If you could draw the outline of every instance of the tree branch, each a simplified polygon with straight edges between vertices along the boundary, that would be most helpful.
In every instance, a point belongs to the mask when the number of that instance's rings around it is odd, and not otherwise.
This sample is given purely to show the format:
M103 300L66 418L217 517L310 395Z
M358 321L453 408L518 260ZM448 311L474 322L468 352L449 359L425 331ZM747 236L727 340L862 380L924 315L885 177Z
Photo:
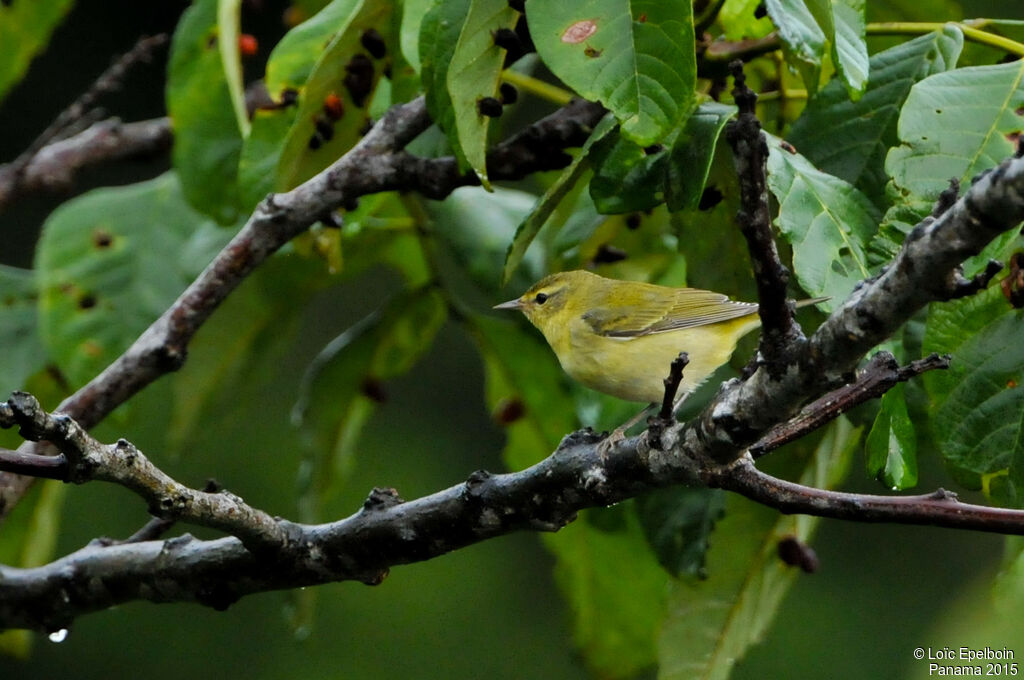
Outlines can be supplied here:
M83 428L90 428L148 384L183 365L188 345L195 333L241 281L285 243L330 212L363 195L391 190L417 190L432 198L441 198L460 186L479 183L474 173L460 174L455 158L422 159L400 150L431 124L422 97L409 103L392 107L355 147L322 172L287 193L270 195L258 206L246 224L177 300L117 359L89 383L67 398L56 410L75 419ZM489 155L490 176L494 179L514 179L533 172L565 166L564 147L581 145L605 112L600 105L577 100L498 145ZM31 479L0 472L0 517L9 512L30 484ZM27 452L46 453L45 446Z
M937 218L927 217L910 232L894 262L880 275L863 283L816 331L806 344L792 354L784 372L773 375L761 367L744 382L735 381L722 391L701 415L678 433L685 449L702 451L723 465L734 460L777 423L794 415L804 402L840 385L870 349L887 338L924 305L956 296L963 281L960 264L969 257L976 255L998 234L1018 226L1024 218L1024 160L1013 157L976 179L965 195Z
M147 501L151 514L165 520L181 520L197 525L217 529L238 537L249 550L262 553L279 548L288 542L288 523L274 519L265 513L246 505L241 498L229 493L198 491L188 488L174 480L148 460L139 449L123 438L113 445L104 445L93 438L74 420L65 415L52 415L44 411L34 397L22 392L15 392L0 413L0 427L6 428L18 425L22 436L31 441L47 440L59 449L62 455L55 457L35 456L42 473L56 472L44 460L58 460L62 462L60 470L64 481L79 483L95 480L116 483L132 491ZM5 457L0 453L0 470L7 464Z
M758 291L759 311L762 329L760 348L762 357L768 370L773 373L783 369L789 361L788 353L799 348L804 340L804 335L794 316L794 308L787 298L787 289L790 273L780 260L774 239L767 187L767 168L768 146L755 112L757 95L746 85L742 62L734 61L731 66L735 84L733 95L739 109L738 118L729 121L726 130L726 137L732 148L741 194L741 207L737 214L736 219L746 240Z
M787 422L776 426L749 449L752 456L756 459L787 443L794 441L821 427L860 404L881 396L899 382L904 382L927 371L949 368L950 356L933 354L923 359L917 360L903 367L899 366L892 354L880 351L863 367L855 381L829 393L806 406L798 416Z
M0 209L18 191L25 180L26 171L39 151L76 127L77 123L87 116L100 97L105 94L119 89L129 70L140 63L150 61L155 51L165 45L169 39L167 34L159 34L154 36L140 38L132 48L114 61L87 90L62 112L54 120L14 161L0 169Z
M726 467L717 469L704 477L708 485L736 492L758 502L788 514L797 513L869 523L893 523L934 526L1019 535L1024 534L1024 510L976 505L960 502L955 493L940 488L931 494L908 496L886 496L837 492L819 489L775 478L757 469L750 457L743 457Z
M76 175L85 168L116 160L154 156L169 149L173 140L169 119L163 118L125 124L116 118L111 118L94 124L78 134L46 145L34 153L19 173L15 163L0 166L0 212L10 202L19 196L41 191L65 191L71 186Z

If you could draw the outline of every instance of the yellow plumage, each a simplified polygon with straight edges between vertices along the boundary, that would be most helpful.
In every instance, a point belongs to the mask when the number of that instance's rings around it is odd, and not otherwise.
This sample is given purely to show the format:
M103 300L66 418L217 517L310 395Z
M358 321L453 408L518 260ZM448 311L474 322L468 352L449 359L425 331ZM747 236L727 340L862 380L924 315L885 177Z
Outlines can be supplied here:
M627 400L642 402L659 402L664 394L663 380L668 373L671 361L681 352L688 352L689 360L678 395L689 393L729 359L739 338L759 325L758 304L733 301L718 293L693 288L672 288L644 283L613 280L580 270L553 274L538 282L519 298L496 306L500 309L519 309L542 333L568 374L589 388ZM810 304L821 300L808 300L797 304Z

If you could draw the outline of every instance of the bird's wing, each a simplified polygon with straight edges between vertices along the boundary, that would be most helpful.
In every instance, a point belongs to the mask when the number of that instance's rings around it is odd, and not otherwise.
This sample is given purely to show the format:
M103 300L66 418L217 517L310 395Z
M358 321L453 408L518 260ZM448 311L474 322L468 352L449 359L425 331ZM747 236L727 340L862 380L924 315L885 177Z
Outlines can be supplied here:
M722 294L696 289L683 288L675 290L673 295L665 295L663 290L655 291L645 291L628 305L619 303L601 305L586 312L582 318L594 332L607 337L628 338L694 327L726 321L756 313L758 309L758 304L732 301Z

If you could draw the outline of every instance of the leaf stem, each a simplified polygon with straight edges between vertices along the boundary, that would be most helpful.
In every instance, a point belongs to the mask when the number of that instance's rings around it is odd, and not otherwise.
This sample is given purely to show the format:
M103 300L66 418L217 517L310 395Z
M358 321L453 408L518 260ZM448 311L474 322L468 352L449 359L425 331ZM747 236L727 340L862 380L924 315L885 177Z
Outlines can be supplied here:
M510 69L502 71L502 80L543 99L561 106L568 104L574 97L571 92L562 88L555 86L533 77Z
M1002 36L983 30L984 27L991 24L993 20L983 18L956 22L891 22L869 23L866 27L866 34L871 35L918 35L940 30L945 26L951 24L961 29L966 37L974 42L996 48L1018 56L1024 56L1024 44Z

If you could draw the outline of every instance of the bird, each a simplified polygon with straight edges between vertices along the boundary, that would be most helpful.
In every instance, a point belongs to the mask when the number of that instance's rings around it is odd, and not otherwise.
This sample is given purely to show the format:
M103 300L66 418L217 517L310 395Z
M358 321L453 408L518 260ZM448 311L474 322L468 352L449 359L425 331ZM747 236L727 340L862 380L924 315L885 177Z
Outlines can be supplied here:
M542 334L569 376L591 389L628 401L657 403L663 400L670 363L683 351L690 358L678 389L675 408L719 367L729 360L739 339L760 325L758 304L731 300L725 295L702 289L668 287L647 283L609 279L582 269L551 274L536 283L518 298L496 305L493 309L521 311ZM798 307L815 304L829 298L816 298L796 302Z

